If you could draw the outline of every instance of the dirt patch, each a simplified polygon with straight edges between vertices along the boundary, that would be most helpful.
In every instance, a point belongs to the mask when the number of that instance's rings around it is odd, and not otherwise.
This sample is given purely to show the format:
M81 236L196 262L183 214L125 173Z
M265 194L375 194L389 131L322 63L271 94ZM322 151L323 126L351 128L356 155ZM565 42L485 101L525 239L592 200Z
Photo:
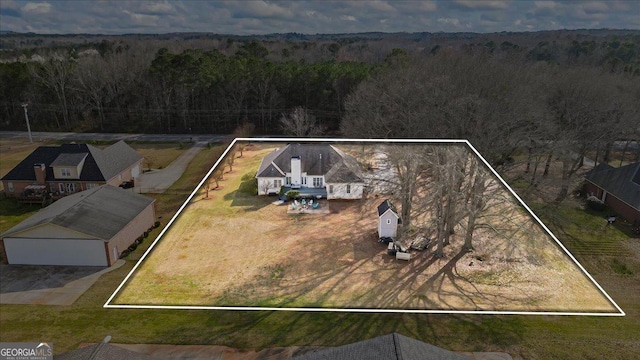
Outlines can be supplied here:
M513 213L510 228L496 236L495 225L474 232L475 253L460 253L462 237L454 234L442 260L434 258L431 248L414 254L409 262L396 260L386 253L386 246L377 243L377 206L381 199L371 198L354 201L332 201L330 214L287 214L287 207L270 204L275 199L237 192L242 175L254 174L260 161L270 150L257 146L236 160L233 173L225 175L224 186L212 200L192 202L114 301L118 304L239 306L308 307L390 309L539 311L616 312L610 303L546 233L515 202L493 210Z

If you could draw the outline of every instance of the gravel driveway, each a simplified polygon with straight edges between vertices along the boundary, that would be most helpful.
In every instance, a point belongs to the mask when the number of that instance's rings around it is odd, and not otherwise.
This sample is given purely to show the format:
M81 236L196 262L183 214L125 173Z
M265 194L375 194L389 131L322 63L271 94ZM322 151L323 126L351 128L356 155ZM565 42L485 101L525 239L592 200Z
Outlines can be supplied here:
M193 158L204 148L207 146L207 142L196 142L192 147L187 150L164 169L152 170L139 175L136 179L134 190L137 193L163 193L176 181L180 178Z

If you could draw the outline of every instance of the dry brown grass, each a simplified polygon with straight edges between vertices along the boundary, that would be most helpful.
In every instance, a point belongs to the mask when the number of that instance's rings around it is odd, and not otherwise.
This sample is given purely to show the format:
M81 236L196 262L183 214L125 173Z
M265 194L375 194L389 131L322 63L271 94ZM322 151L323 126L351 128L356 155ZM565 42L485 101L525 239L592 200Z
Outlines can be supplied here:
M357 201L331 201L329 215L286 215L286 207L269 204L273 199L236 192L243 175L254 174L261 158L271 150L257 147L245 152L244 158L236 159L233 173L226 174L223 189L210 193L210 200L195 199L157 245L114 302L123 304L304 307L532 311L615 312L614 308L547 234L513 202L493 210L509 214L508 224L502 224L501 237L491 228L478 229L474 236L476 252L460 253L461 235L454 235L443 259L434 259L430 251L416 253L410 262L398 261L386 254L386 247L377 243L377 223L376 206L380 200L374 198Z

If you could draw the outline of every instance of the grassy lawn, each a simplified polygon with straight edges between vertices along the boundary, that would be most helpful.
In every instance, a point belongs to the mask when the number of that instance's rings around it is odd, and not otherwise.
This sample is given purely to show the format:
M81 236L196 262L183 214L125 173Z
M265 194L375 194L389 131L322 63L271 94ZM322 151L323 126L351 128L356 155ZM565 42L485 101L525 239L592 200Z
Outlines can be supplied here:
M74 304L69 306L0 305L0 341L53 341L56 354L72 349L84 342L97 342L110 334L114 343L214 344L243 348L258 348L295 345L336 346L362 340L395 331L450 350L469 351L506 351L516 359L633 359L640 351L640 343L637 335L640 328L640 280L637 241L616 228L606 229L607 233L589 231L583 224L599 225L602 217L582 212L573 205L556 209L544 209L540 214L544 221L550 221L560 212L565 220L548 223L551 228L626 312L627 316L623 318L556 316L512 316L393 314L276 312L104 309L103 304L134 265L131 260L121 268L105 275ZM597 244L590 247L595 251L575 253L581 246L574 238L585 242L608 241L630 255L621 257L633 275L619 273L611 265L612 257L599 254ZM181 190L195 185L215 160L208 157L213 151L206 149L197 156L174 188ZM187 195L156 195L164 224L183 202ZM158 228L143 245L130 256L139 255L157 234ZM592 235L584 238L584 232Z

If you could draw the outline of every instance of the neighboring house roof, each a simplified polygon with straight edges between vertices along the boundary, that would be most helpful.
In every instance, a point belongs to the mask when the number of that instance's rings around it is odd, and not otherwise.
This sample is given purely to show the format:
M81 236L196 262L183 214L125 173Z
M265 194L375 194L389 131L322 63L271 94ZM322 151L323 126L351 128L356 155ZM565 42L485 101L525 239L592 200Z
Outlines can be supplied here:
M78 166L88 155L88 153L61 153L49 166Z
M639 162L616 168L608 166L597 167L590 171L585 176L586 180L606 191L636 209L640 211L640 162Z
M73 230L90 236L108 241L127 225L155 200L147 197L109 185L105 185L64 197L45 208L42 209L32 216L5 232L0 236L7 237L40 225L50 224Z
M8 181L36 181L34 169L35 164L46 164L46 180L51 182L55 179L51 165L70 166L75 166L80 163L80 157L86 156L79 180L84 181L107 181L142 159L141 155L123 141L120 141L102 150L87 144L63 144L59 146L41 146L36 149L1 179Z
M315 352L302 355L294 358L301 360L320 360L324 359L339 360L357 360L361 359L374 360L416 360L420 359L441 360L469 360L470 358L417 340L395 333L386 335L363 341L334 348L325 349L321 349Z
M88 359L103 360L139 360L154 359L150 356L145 354L132 351L110 344L97 343L99 344L90 345L54 356L56 360L84 360Z
M301 171L306 173L310 176L325 176L325 182L330 183L363 182L363 178L357 160L331 145L325 144L289 144L284 147L276 150L266 156L263 160L257 173L257 177L284 177L286 172L291 172L291 157L300 157L301 161Z

